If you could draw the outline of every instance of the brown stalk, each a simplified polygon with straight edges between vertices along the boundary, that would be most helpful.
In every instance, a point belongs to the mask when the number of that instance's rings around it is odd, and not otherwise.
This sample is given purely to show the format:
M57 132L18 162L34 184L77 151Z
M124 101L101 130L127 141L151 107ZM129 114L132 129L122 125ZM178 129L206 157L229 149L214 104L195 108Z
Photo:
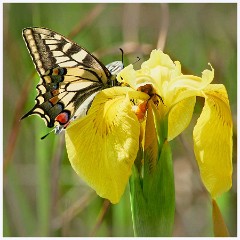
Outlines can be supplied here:
M61 162L62 154L65 148L64 147L64 143L65 143L63 134L61 134L57 139L57 143L56 143L58 147L57 146L58 152L57 150L55 155L54 153L52 158L51 165L51 175L52 173L51 182L51 213L52 219L56 214L56 205L58 198L59 194L58 189L59 178L60 172L60 166Z
M90 190L78 200L74 203L59 216L52 220L52 229L56 230L64 227L65 229L67 224L68 225L75 216L76 216L87 207L90 203L96 196L94 192Z
M139 41L138 36L139 38L139 32L138 34L139 28L140 9L141 5L138 3L131 4L127 3L128 4L124 4L123 15L122 29L123 33L123 42L133 42L138 43Z
M158 35L157 49L159 49L164 50L164 49L166 42L167 36L169 25L169 11L168 4L164 3L162 3L161 6L161 15L160 28L159 37Z
M24 87L19 95L20 97L18 98L20 98L17 102L16 110L14 111L14 115L13 122L9 138L8 139L8 143L5 151L4 158L3 169L3 173L7 172L6 171L6 169L10 162L12 158L14 151L18 134L19 133L20 125L20 121L19 123L20 117L21 115L23 111L22 111L27 100L28 93L30 89L31 83L35 74L35 71L33 71L31 75L29 77L25 82Z
M75 37L81 30L92 23L101 13L104 9L105 8L105 4L97 4L90 12L86 14L85 18L80 20L79 22L72 30L68 35L68 36L70 39Z
M105 199L103 203L102 207L97 218L97 221L95 225L89 235L89 237L93 237L95 236L97 231L103 222L105 216L111 204L109 201L110 200Z

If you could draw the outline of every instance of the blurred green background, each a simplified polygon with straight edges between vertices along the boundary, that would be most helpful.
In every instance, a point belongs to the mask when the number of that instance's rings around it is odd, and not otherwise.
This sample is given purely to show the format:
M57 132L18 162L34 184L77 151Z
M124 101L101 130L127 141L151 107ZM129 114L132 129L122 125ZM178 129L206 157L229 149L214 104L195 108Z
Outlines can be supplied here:
M237 4L131 4L93 4L73 3L37 4L3 3L3 10L3 67L3 112L3 145L4 152L3 185L3 236L133 236L128 187L119 204L112 205L97 196L75 173L68 162L63 135L59 136L51 135L41 142L40 138L48 131L41 119L34 116L18 122L22 115L32 108L36 94L35 87L38 82L38 77L21 35L22 28L34 26L46 27L67 36L91 52L95 53L105 64L122 58L118 47L122 47L125 53L125 64L135 62L138 55L142 59L134 65L136 70L148 57L151 50L160 47L175 60L179 60L182 64L185 72L198 75L211 63L215 70L215 83L222 83L226 86L229 96L234 124L233 165L233 188L222 197L218 201L231 235L237 236L237 179L236 175L237 105ZM203 100L199 98L199 103L196 107L193 121L184 133L172 142L176 190L176 210L174 236L213 236L211 217L211 201L200 180L199 172L194 158L192 140L192 130L203 105Z

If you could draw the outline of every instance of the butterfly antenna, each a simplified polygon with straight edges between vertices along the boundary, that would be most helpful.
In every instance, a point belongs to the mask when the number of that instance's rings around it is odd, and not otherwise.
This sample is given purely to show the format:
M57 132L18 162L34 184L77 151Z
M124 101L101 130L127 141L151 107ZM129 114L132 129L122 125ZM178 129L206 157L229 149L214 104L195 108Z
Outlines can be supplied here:
M45 135L41 137L41 140L45 139L47 136L55 130L55 128L53 129Z
M137 56L137 60L133 63L131 64L136 64L137 62L141 60L141 58Z
M122 54L122 56L121 60L124 66L124 60L123 62L124 58L124 52L122 48L119 48Z

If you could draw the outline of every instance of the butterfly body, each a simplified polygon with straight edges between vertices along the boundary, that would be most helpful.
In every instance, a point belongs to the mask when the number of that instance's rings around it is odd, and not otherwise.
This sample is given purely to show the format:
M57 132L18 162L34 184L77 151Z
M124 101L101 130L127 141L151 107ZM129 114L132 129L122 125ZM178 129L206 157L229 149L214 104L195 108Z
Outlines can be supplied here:
M35 107L21 118L36 114L40 116L44 121L48 128L55 127L55 133L58 133L68 125L70 121L82 116L86 114L96 94L103 89L117 85L116 76L119 71L123 68L122 62L118 61L109 64L105 67L96 57L80 46L60 34L48 29L47 28L32 28L27 28L23 30L23 36L30 54L40 77L40 81L36 87L38 94L35 100Z

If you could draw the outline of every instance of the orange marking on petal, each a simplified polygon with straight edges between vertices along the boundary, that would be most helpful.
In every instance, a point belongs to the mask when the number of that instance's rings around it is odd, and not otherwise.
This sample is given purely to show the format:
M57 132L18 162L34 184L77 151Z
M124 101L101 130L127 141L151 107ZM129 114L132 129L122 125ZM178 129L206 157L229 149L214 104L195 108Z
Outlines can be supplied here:
M145 93L149 95L150 97L153 93L153 88L151 84L147 84L143 86L140 86L137 90Z
M144 120L147 109L147 105L148 101L144 101L144 102L138 105L135 111L135 113L137 117L140 122Z

